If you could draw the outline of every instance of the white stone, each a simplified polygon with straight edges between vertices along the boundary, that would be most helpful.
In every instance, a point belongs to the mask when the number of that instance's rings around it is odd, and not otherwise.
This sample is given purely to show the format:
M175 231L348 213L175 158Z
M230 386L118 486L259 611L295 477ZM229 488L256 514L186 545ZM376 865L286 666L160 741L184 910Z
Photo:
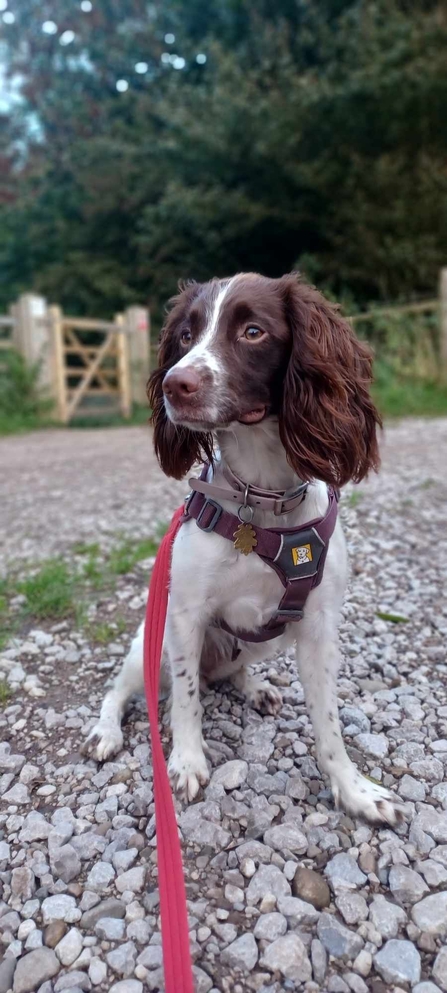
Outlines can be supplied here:
M62 965L67 967L73 964L82 951L83 945L83 938L81 932L75 928L71 928L56 946L55 951Z

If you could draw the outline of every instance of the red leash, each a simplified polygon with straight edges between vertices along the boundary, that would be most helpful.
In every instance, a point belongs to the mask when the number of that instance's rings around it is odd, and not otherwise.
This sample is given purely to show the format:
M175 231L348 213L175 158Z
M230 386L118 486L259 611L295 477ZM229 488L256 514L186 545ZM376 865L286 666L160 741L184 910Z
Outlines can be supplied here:
M162 748L158 725L159 676L168 600L168 590L172 545L181 524L183 510L181 506L174 515L170 527L161 544L155 562L149 589L144 636L144 674L146 698L149 717L153 767L155 811L158 854L158 870L165 986L165 993L194 993L194 987L190 954L186 898L181 851L171 790Z

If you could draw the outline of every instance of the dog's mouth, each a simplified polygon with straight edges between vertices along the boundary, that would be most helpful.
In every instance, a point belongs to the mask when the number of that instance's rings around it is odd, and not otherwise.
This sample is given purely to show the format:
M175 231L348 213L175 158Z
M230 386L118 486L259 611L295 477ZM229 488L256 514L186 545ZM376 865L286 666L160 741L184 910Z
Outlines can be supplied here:
M259 423L263 420L266 415L267 411L266 404L255 408L249 411L242 415L238 418L239 422L245 424L255 424Z

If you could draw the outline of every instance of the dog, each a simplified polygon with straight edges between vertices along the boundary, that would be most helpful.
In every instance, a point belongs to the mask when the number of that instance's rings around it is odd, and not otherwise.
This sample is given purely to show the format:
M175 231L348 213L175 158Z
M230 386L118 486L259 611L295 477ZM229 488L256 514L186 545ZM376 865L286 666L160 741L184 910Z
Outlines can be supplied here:
M181 480L198 461L207 463L201 478L222 496L208 505L233 514L235 479L242 495L239 508L242 531L251 524L247 547L256 544L256 528L297 529L327 514L329 494L350 480L358 482L379 466L377 432L382 423L368 391L372 378L372 355L334 305L295 273L274 279L250 273L200 284L192 282L182 286L173 300L161 335L158 366L149 379L148 394L153 413L154 446L161 467L167 475ZM328 544L321 581L308 593L300 619L292 619L270 642L244 640L244 632L260 633L271 624L284 590L279 574L258 554L243 554L227 536L198 528L196 519L188 518L174 541L162 673L165 687L169 670L172 684L170 779L189 802L210 779L201 727L200 681L230 680L252 708L275 715L281 707L280 690L250 672L249 665L295 646L301 681L313 726L319 767L329 779L335 803L353 815L394 825L403 817L401 803L393 793L361 775L346 753L337 710L338 623L347 576L347 556L342 528L338 520ZM98 724L91 730L86 747L101 762L122 749L121 720L129 698L143 689L143 628L142 624L111 690L105 696ZM252 494L276 494L278 500L301 493L286 514L254 506ZM295 549L294 563L309 568L310 545Z

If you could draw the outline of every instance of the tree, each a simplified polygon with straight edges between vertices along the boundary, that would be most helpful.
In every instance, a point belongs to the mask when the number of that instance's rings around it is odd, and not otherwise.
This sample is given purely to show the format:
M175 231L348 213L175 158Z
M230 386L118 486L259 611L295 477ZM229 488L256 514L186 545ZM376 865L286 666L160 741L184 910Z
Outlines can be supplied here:
M277 4L247 0L173 0L148 6L140 0L95 0L92 12L85 15L57 0L22 0L9 56L9 73L22 73L24 104L13 112L5 154L13 158L13 194L4 205L0 222L0 294L5 304L18 289L35 287L72 310L109 315L132 300L150 301L156 309L173 292L178 278L207 278L249 268L275 275L299 264L322 285L339 295L348 292L361 301L431 293L447 252L447 120L444 110L447 100L447 17L443 4L400 0L278 0ZM48 36L40 30L45 17L54 20L58 32ZM76 38L65 46L59 41L70 30ZM120 78L129 84L126 92L115 89ZM11 134L20 127L19 143Z

